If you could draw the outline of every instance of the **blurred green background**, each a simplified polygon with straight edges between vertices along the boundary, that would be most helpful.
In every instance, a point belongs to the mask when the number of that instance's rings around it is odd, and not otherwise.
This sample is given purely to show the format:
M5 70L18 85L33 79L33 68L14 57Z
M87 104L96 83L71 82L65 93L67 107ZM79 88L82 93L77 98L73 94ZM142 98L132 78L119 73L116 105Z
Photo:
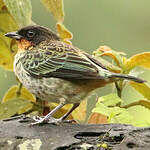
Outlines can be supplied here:
M113 1L99 0L64 0L65 16L65 26L72 32L74 37L72 41L74 45L90 53L101 45L106 45L111 47L112 49L125 52L128 54L128 57L140 52L149 51L150 49L150 11L149 7L150 5L150 1L148 0L139 1L135 0L126 0L122 1L118 0ZM33 16L32 18L35 23L48 27L55 31L55 21L51 14L48 12L40 2L40 0L31 0L33 9ZM10 86L16 83L16 81L13 73L4 70L0 68L0 85L1 83L0 98L1 98ZM123 94L123 99L126 99L125 103L138 100L144 98L136 92L132 88L126 87ZM140 106L138 109L140 109L138 117L143 117L144 112L145 114L144 116L150 115L150 111ZM110 92L112 86L106 87L108 88L103 88L100 93L100 95L104 95ZM150 82L149 73L147 70L140 76ZM131 113L135 113L134 108L131 111ZM138 113L136 110L136 114Z

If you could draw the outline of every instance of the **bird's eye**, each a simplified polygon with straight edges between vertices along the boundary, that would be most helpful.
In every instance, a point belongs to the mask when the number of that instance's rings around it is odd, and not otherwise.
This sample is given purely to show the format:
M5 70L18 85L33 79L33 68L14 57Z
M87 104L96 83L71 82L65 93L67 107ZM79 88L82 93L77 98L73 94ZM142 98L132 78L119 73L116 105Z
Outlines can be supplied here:
M31 38L36 34L32 31L28 31L27 33L27 37Z

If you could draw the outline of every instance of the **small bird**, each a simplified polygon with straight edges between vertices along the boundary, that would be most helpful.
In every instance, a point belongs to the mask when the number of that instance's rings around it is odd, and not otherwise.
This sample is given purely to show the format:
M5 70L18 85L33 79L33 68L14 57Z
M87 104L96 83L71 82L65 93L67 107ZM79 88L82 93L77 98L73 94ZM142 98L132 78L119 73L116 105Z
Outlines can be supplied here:
M33 25L22 28L15 32L10 32L4 35L10 38L16 39L18 44L18 51L15 56L14 63L14 72L17 77L24 86L39 99L52 102L59 103L59 105L55 108L48 114L44 117L34 117L35 123L33 124L37 124L45 122L54 123L63 122L72 111L79 106L80 102L90 95L91 92L96 89L104 86L109 83L115 82L119 79L125 79L130 80L141 83L146 82L143 80L132 76L110 72L106 67L93 57L87 53L73 46L63 42L60 39L55 33L48 29L44 27L36 25ZM54 113L64 106L66 104L73 104L72 108L68 111L65 115L58 119L53 118Z

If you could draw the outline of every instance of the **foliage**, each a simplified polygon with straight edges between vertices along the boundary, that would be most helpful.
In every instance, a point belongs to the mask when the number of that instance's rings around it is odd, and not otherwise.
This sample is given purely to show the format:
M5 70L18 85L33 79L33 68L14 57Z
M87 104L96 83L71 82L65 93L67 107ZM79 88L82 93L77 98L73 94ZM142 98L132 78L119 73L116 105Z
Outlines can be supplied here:
M132 117L129 113L125 108L121 108L118 106L116 105L122 102L124 101L120 99L116 94L112 93L113 94L110 94L106 96L101 97L99 98L95 108L94 107L93 112L96 112L104 115L108 117L108 123L132 123L133 118Z
M91 115L87 121L89 123L126 123L130 124L137 125L136 121L134 121L134 117L129 113L128 109L138 105L143 106L147 109L150 109L150 86L146 83L141 84L133 82L129 82L121 80L115 83L116 89L116 93L112 93L108 95L98 98L98 100L95 107L92 111ZM8 70L13 71L13 62L14 56L17 50L16 41L5 37L4 33L11 31L17 30L18 28L34 23L31 19L32 15L32 9L30 0L0 0L0 19L4 21L0 21L0 66ZM146 52L135 55L129 58L127 58L125 53L116 51L106 46L100 46L97 50L93 52L93 56L106 66L110 71L120 73L126 74L130 74L134 72L134 75L138 75L139 73L133 71L135 67L143 67L149 69L150 67L150 52ZM11 87L5 94L1 102L0 107L0 119L7 118L16 115L25 113L27 114L35 111L41 111L42 103L36 100L34 96L26 89L19 83L19 85L15 85ZM69 44L72 44L70 40L72 39L73 35L63 24L64 20L64 11L63 0L41 0L42 4L52 13L56 21L56 26L57 32L61 39L63 41ZM128 85L132 87L144 97L143 99L127 105L124 105L124 100L121 98L124 87ZM87 101L82 101L80 106L73 112L71 118L78 120L83 122L87 116L89 110L87 107ZM56 114L55 117L59 117L69 109L70 109L71 105L67 105ZM44 106L52 109L58 104L49 103ZM107 61L102 57L108 57L112 62ZM149 125L145 120L145 124L143 126Z
M17 49L14 40L6 38L4 35L4 33L16 30L20 27L22 27L32 23L31 18L32 11L31 7L30 0L25 0L27 1L21 0L0 0L0 39L0 66L4 67L4 68L9 70L13 70L13 58L15 54Z
M57 22L62 23L64 20L64 11L63 4L63 0L54 0L56 1L52 0L41 0L41 1L44 5L53 15Z
M131 82L133 81L128 82L121 80L115 83L118 96L118 97L122 98L121 97L123 90L126 85L130 85L131 86L142 95L146 99L134 102L127 105L123 105L124 100L120 99L120 100L119 106L117 103L117 97L111 94L100 98L99 99L96 105L96 108L93 109L93 112L96 112L104 115L108 117L107 123L108 122L115 123L113 122L122 123L129 123L135 125L136 125L136 122L134 122L132 116L128 113L128 109L134 106L141 105L139 106L144 106L145 108L150 109L150 104L149 97L150 99L149 92L150 88L147 83L139 83ZM110 57L114 63L112 64L114 65L105 64L105 65L108 69L113 71L115 72L119 72L124 74L128 74L132 71L134 74L134 76L139 74L139 72L134 72L133 70L134 68L138 66L150 69L149 63L150 57L150 53L148 52L137 54L129 58L125 58L126 54L121 52L117 52L106 46L102 46L92 53L98 59L104 56ZM116 105L110 108L110 105L106 104L106 101L109 102L110 98L112 103ZM114 67L118 66L116 67L119 67L119 70ZM149 124L150 123L147 124L145 121L145 126ZM117 121L116 119L117 116Z

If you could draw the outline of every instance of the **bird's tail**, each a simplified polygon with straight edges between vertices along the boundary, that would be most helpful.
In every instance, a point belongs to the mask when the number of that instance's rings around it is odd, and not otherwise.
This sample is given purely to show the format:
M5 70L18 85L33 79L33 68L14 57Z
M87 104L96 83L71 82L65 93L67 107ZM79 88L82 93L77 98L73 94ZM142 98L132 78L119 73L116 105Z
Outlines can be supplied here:
M124 79L129 80L140 83L143 83L147 81L130 75L120 74L114 73L110 76L112 77Z

